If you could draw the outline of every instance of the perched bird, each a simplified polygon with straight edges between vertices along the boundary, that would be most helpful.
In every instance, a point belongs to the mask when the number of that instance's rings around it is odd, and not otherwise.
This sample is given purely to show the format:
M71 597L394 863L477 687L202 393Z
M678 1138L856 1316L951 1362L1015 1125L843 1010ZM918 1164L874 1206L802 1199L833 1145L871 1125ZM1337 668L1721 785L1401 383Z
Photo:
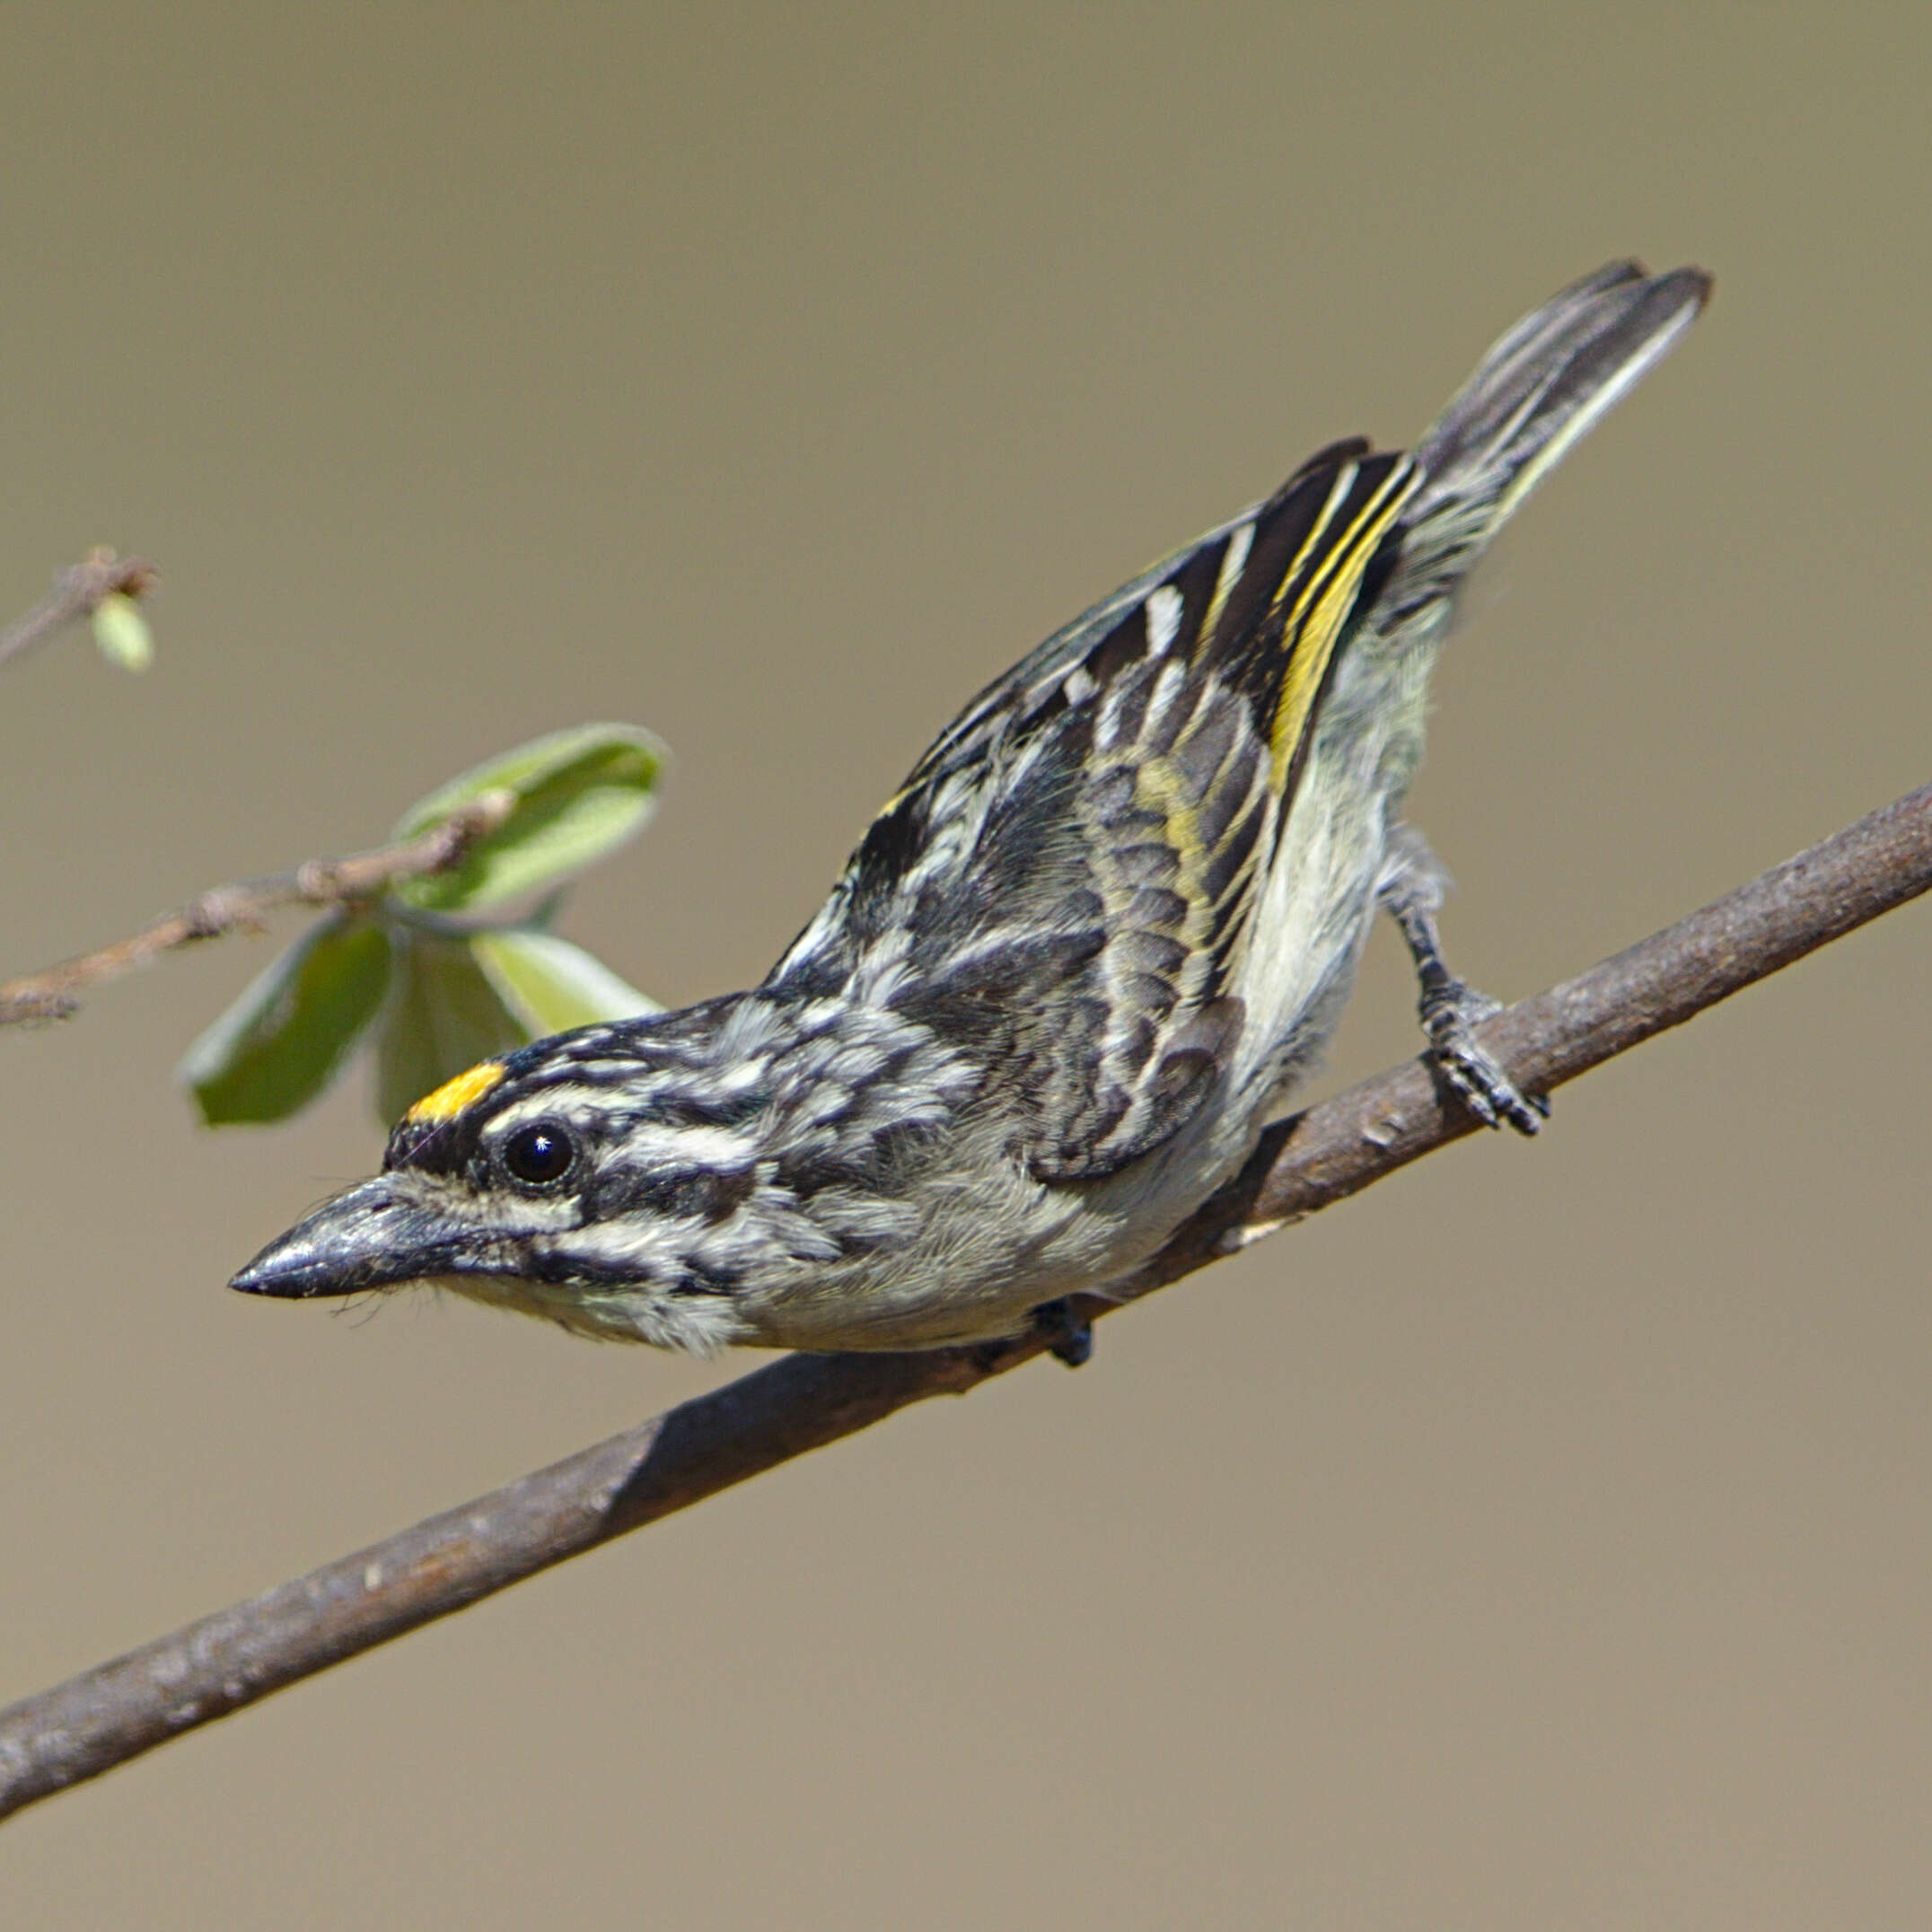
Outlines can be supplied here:
M1011 1336L1062 1297L1122 1280L1238 1168L1335 1029L1378 901L1398 919L1422 977L1422 1014L1438 1067L1483 1120L1533 1132L1540 1114L1475 1043L1471 1025L1493 1007L1447 972L1436 935L1442 871L1398 812L1422 751L1426 685L1463 576L1541 477L1684 333L1709 293L1697 268L1653 277L1623 261L1567 288L1503 336L1410 455L1339 442L1312 457L1272 495L1098 602L976 698L874 821L825 905L760 986L671 1014L579 1028L479 1065L418 1102L394 1129L381 1175L341 1192L258 1255L232 1285L268 1296L333 1296L423 1281L552 1320L578 1334L705 1351L733 1343L823 1350L921 1348Z

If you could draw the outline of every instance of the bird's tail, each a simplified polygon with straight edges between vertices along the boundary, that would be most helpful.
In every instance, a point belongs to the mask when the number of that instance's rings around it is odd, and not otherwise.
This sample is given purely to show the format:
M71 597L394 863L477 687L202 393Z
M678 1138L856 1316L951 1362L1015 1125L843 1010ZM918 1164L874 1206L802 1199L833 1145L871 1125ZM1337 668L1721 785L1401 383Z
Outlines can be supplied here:
M1424 479L1403 513L1399 584L1391 587L1400 609L1412 611L1446 594L1480 556L1495 532L1560 458L1677 342L1708 300L1712 279L1699 268L1683 268L1653 277L1633 260L1612 263L1558 294L1498 339L1412 453Z

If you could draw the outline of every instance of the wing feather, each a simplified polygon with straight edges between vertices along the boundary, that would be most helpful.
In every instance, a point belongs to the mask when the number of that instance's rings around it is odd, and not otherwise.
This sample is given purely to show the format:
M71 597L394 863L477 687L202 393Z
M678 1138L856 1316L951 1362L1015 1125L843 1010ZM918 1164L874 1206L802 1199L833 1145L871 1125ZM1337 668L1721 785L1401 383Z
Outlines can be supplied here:
M1226 991L1291 800L1309 727L1359 592L1418 481L1411 464L1357 442L1335 445L1307 462L1268 502L1220 527L1090 610L976 698L935 744L872 825L827 906L773 971L773 982L853 991L943 1016L952 1034L979 1030L991 1064L1019 1090L1014 1152L1043 1179L1099 1178L1176 1132L1208 1097L1239 1035L1243 1008Z

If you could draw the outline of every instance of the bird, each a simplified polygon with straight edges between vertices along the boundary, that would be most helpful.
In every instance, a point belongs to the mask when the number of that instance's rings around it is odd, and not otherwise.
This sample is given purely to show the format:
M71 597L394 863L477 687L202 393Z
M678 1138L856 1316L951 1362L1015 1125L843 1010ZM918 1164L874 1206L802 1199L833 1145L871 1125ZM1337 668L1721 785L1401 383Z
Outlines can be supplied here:
M1486 1124L1534 1133L1548 1104L1518 1090L1473 1033L1494 1005L1449 971L1436 923L1447 874L1401 809L1422 752L1427 681L1471 567L1549 470L1682 338L1709 296L1710 277L1689 266L1657 276L1626 259L1567 286L1506 332L1407 455L1350 438L1322 448L1273 493L1098 602L972 699L874 819L824 904L759 986L673 1012L578 1027L477 1065L417 1102L393 1128L381 1172L333 1196L233 1276L236 1290L294 1300L434 1284L580 1334L707 1354L733 1345L829 1351L983 1347L1042 1327L1066 1360L1083 1360L1090 1340L1068 1297L1119 1289L1244 1162L1333 1034L1378 907L1393 917L1415 961L1428 1049L1445 1083Z

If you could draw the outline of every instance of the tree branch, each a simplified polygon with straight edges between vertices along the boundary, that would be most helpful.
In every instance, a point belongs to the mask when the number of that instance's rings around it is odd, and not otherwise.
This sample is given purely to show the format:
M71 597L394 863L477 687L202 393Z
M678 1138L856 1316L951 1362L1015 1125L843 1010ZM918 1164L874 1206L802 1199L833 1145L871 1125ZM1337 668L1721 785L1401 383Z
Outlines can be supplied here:
M791 1356L486 1497L189 1627L0 1712L0 1816L538 1572L935 1394L962 1394L1041 1354L1048 1340L1036 1335L996 1348L896 1356ZM1574 979L1491 1018L1480 1035L1524 1089L1544 1093L1932 888L1932 786L1883 809L1720 900ZM1475 1127L1420 1060L1406 1064L1269 1129L1243 1174L1206 1205L1130 1286L1137 1295L1178 1278L1281 1225L1341 1199ZM1095 1316L1118 1304L1085 1297Z
M145 967L166 952L243 928L255 930L268 913L290 905L326 906L371 901L399 880L443 872L459 865L479 839L501 827L515 805L514 794L500 790L485 794L433 829L409 840L338 858L311 860L285 874L213 888L131 936L38 972L0 983L0 1025L65 1017L75 1010L77 990Z
M69 622L91 617L105 598L113 593L136 598L152 589L159 578L154 563L142 558L121 558L110 548L93 549L83 560L61 571L49 595L18 619L0 629L0 664L44 644Z

